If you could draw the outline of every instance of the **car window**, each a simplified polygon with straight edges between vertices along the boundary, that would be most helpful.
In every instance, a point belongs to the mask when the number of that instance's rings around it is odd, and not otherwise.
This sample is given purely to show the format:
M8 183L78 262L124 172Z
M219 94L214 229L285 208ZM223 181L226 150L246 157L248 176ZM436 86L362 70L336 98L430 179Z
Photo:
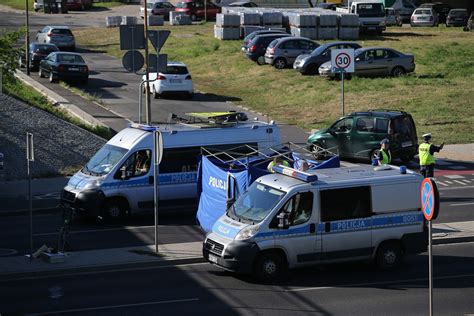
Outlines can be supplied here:
M320 190L321 216L321 222L328 222L348 219L369 217L372 213L371 196L371 190L369 186L361 186L363 187L342 188L338 189Z
M278 42L278 39L274 40L269 44L267 48L271 48L275 47Z
M300 49L305 50L310 50L314 49L313 43L308 41L299 41L299 43Z
M204 8L204 4L199 2L197 2L193 5L197 8L200 9L200 8Z
M390 127L391 127L391 131L394 135L396 139L400 136L405 137L403 136L408 137L412 135L414 135L414 131L412 122L409 116L401 116L394 119L393 120Z
M166 74L174 74L183 75L188 73L188 71L187 67L183 66L167 66Z
M385 118L376 118L375 121L374 133L380 133L387 134L388 132L388 130L389 120Z
M299 48L298 41L292 40L288 41L287 41L283 43L282 44L281 49L297 49Z
M375 59L387 59L388 57L387 51L385 50L376 50L375 53Z
M349 131L352 129L352 125L353 119L351 118L347 118L337 121L332 127L332 129L337 132L344 132Z
M374 128L374 121L372 117L360 117L362 118L358 118L356 124L356 130L360 132L372 132Z
M47 33L49 29L49 27L47 26L43 28L41 32L43 33Z
M286 202L282 208L279 213L284 212L289 214L289 225L293 226L302 224L308 221L311 217L313 206L313 192L301 192L296 194Z
M79 55L65 54L59 54L58 57L58 62L75 63L84 63L84 62L83 58Z
M72 36L72 34L70 30L68 29L53 29L52 28L51 33L55 34L62 35Z
M116 176L120 177L123 171L124 170L128 178L132 178L146 175L149 172L151 164L151 150L139 150L130 155L130 156L124 163L119 170Z

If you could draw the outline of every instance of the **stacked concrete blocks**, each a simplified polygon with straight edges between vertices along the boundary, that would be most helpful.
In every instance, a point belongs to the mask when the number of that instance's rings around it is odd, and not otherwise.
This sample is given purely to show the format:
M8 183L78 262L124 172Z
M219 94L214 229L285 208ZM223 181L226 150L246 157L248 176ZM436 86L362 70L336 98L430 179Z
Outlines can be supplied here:
M122 17L120 16L107 16L106 19L106 27L116 27L120 26L120 25L122 21Z
M290 27L290 31L293 36L306 37L312 39L318 39L318 31L317 27L318 21L318 16L314 14L302 13L289 13L288 16L288 22Z
M283 21L283 17L282 13L277 11L271 12L267 12L263 11L265 12L261 12L261 23L263 27L268 28L282 28Z
M318 16L319 23L318 24L318 38L323 40L332 39L336 39L338 36L338 16L335 14L319 13Z
M147 21L149 26L163 26L164 24L164 17L160 15L149 15Z
M192 25L192 22L189 16L184 14L183 12L179 12L171 11L169 14L169 19L170 25Z
M217 14L216 19L216 23L214 27L214 34L216 38L223 40L238 40L240 37L240 16L233 14Z
M121 24L119 25L136 25L137 23L137 17L133 16L122 16L121 19Z
M339 32L338 37L339 39L352 40L357 40L359 37L359 20L357 15L353 14L342 14L340 15L339 16Z

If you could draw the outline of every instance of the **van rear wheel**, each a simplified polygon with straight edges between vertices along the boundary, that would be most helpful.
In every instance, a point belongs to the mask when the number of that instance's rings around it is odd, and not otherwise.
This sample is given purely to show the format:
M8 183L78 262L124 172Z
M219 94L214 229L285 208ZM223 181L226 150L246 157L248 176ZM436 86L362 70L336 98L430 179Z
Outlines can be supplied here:
M284 258L279 254L275 252L264 252L257 258L256 263L254 269L254 275L258 280L266 282L276 280L285 274L287 269Z
M377 251L375 260L378 267L383 270L392 270L398 268L402 262L403 258L403 252L399 243L394 241L395 242L388 242L381 245Z

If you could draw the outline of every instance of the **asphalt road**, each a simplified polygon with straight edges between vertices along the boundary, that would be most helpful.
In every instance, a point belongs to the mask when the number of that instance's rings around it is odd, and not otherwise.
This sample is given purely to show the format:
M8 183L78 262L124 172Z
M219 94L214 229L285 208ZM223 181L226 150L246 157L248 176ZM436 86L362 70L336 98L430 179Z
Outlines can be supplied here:
M75 251L97 249L129 247L154 244L154 221L152 215L142 215L129 218L125 218L113 223L104 223L100 221L77 221L73 223L68 240L71 250ZM463 182L457 183L445 177L439 177L439 181L447 186L440 185L441 205L440 215L434 223L445 223L467 221L474 221L474 176L463 176ZM187 208L174 210L170 209L160 215L159 238L160 244L199 241L203 239L199 228L195 224L195 215L196 207ZM29 253L29 218L25 212L18 215L1 217L0 228L4 237L0 239L0 249L14 249L17 253L24 254ZM35 250L43 244L55 246L57 241L58 231L62 223L62 214L58 209L34 214L34 234ZM446 182L450 181L452 185Z
M291 272L288 279L271 285L256 284L250 277L237 276L205 263L170 267L86 272L76 274L72 272L52 277L37 277L0 282L0 312L7 314L60 314L83 315L158 314L165 315L204 314L294 315L304 314L335 315L428 315L428 263L426 254L408 257L400 269L393 272L378 271L372 265L355 263L303 269ZM434 246L434 311L436 315L461 315L474 313L474 243L465 243Z

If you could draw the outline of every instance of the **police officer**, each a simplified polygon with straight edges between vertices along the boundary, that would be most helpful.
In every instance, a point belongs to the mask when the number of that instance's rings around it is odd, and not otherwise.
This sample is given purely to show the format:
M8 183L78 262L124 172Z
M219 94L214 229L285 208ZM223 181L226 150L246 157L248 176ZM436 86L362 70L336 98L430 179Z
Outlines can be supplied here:
M378 164L381 165L386 165L391 163L391 154L389 148L389 140L386 138L380 142L381 146L380 151L379 149L377 160L378 158Z
M285 160L283 160L281 156L277 156L268 164L267 169L269 172L274 173L273 168L273 166L278 165L282 165L288 167L290 166L288 162Z
M435 162L434 153L439 151L443 149L444 143L439 146L434 145L430 143L431 138L432 136L430 132L426 134L422 135L423 143L419 145L419 155L420 173L426 178L430 177L434 177L434 168Z

